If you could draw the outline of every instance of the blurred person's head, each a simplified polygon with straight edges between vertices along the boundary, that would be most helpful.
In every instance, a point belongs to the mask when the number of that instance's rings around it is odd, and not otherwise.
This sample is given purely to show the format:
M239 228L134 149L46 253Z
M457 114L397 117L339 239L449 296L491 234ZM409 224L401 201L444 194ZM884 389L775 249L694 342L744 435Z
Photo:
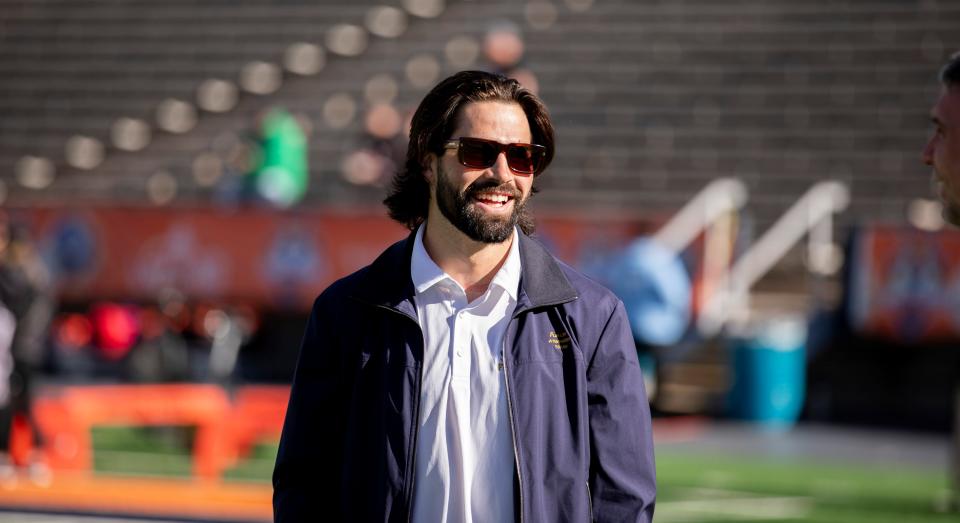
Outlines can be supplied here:
M940 79L942 86L939 98L931 110L931 119L935 129L923 150L923 162L933 168L933 179L943 206L944 219L954 225L960 226L960 53L955 53L940 71Z
M19 256L25 256L34 252L35 250L30 231L26 226L20 223L10 222L7 228L7 237L9 244L9 248Z
M29 231L23 224L17 223L4 216L0 216L0 252L9 260L21 262L31 253L33 247Z
M32 284L41 287L47 286L50 282L50 274L33 239L30 229L26 225L9 220L4 223L0 218L0 241L0 261L9 267L22 272Z
M6 253L10 240L10 224L8 219L5 213L0 212L0 254Z
M525 205L533 191L533 179L548 166L554 155L554 136L552 123L543 102L515 80L500 75L477 71L463 71L443 80L426 95L413 116L405 165L394 177L391 192L384 202L392 218L413 230L426 220L445 220L474 241L492 243L503 242L517 224L524 233L532 232L534 225ZM535 156L524 165L525 153ZM503 147L514 143L520 147Z

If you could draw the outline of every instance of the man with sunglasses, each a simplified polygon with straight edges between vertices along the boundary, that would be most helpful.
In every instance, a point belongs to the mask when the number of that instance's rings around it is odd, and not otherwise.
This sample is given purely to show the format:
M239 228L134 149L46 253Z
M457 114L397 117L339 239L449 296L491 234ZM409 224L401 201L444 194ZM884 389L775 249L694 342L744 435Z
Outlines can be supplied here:
M551 522L651 521L654 507L655 476L649 411L632 336L622 304L613 294L556 259L529 236L534 224L527 208L535 180L554 158L553 127L542 101L515 81L497 75L469 70L445 79L426 96L413 117L406 161L385 201L391 216L411 229L410 237L392 246L369 266L333 284L317 298L302 345L274 475L275 521Z

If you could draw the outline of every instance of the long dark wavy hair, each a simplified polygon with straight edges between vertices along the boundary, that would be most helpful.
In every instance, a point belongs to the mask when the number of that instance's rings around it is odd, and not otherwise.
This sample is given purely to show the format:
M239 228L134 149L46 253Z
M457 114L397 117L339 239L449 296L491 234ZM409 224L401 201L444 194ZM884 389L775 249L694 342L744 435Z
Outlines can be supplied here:
M960 86L960 52L955 52L950 58L946 64L942 68L940 72L940 79L943 85L951 89Z
M469 103L491 101L513 102L520 105L527 117L534 143L545 146L547 151L544 168L552 161L555 150L554 129L545 106L539 98L516 81L502 75L479 71L462 71L447 78L434 87L421 102L412 119L405 165L394 176L390 193L384 202L388 209L390 217L412 230L416 229L427 217L430 195L429 184L423 173L428 166L428 154L443 155L445 142L450 139L458 124L458 118L462 107ZM517 224L525 234L531 234L536 226L528 211L523 210Z

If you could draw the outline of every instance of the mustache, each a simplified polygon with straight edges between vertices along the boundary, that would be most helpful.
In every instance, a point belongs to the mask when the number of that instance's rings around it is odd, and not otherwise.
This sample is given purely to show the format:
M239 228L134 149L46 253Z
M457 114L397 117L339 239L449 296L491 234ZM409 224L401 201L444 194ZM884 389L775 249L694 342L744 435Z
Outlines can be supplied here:
M520 199L521 195L520 191L510 182L499 184L494 180L477 180L466 188L464 192L464 196L474 196L478 193L492 189L496 191L509 195L515 199Z

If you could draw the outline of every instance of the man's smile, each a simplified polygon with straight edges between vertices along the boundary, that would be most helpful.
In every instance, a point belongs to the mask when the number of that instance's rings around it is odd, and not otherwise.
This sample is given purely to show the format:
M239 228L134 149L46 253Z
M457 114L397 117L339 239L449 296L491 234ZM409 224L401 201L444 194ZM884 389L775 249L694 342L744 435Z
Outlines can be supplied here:
M494 210L501 210L507 208L514 199L514 195L509 193L503 192L483 191L471 194L471 200Z

